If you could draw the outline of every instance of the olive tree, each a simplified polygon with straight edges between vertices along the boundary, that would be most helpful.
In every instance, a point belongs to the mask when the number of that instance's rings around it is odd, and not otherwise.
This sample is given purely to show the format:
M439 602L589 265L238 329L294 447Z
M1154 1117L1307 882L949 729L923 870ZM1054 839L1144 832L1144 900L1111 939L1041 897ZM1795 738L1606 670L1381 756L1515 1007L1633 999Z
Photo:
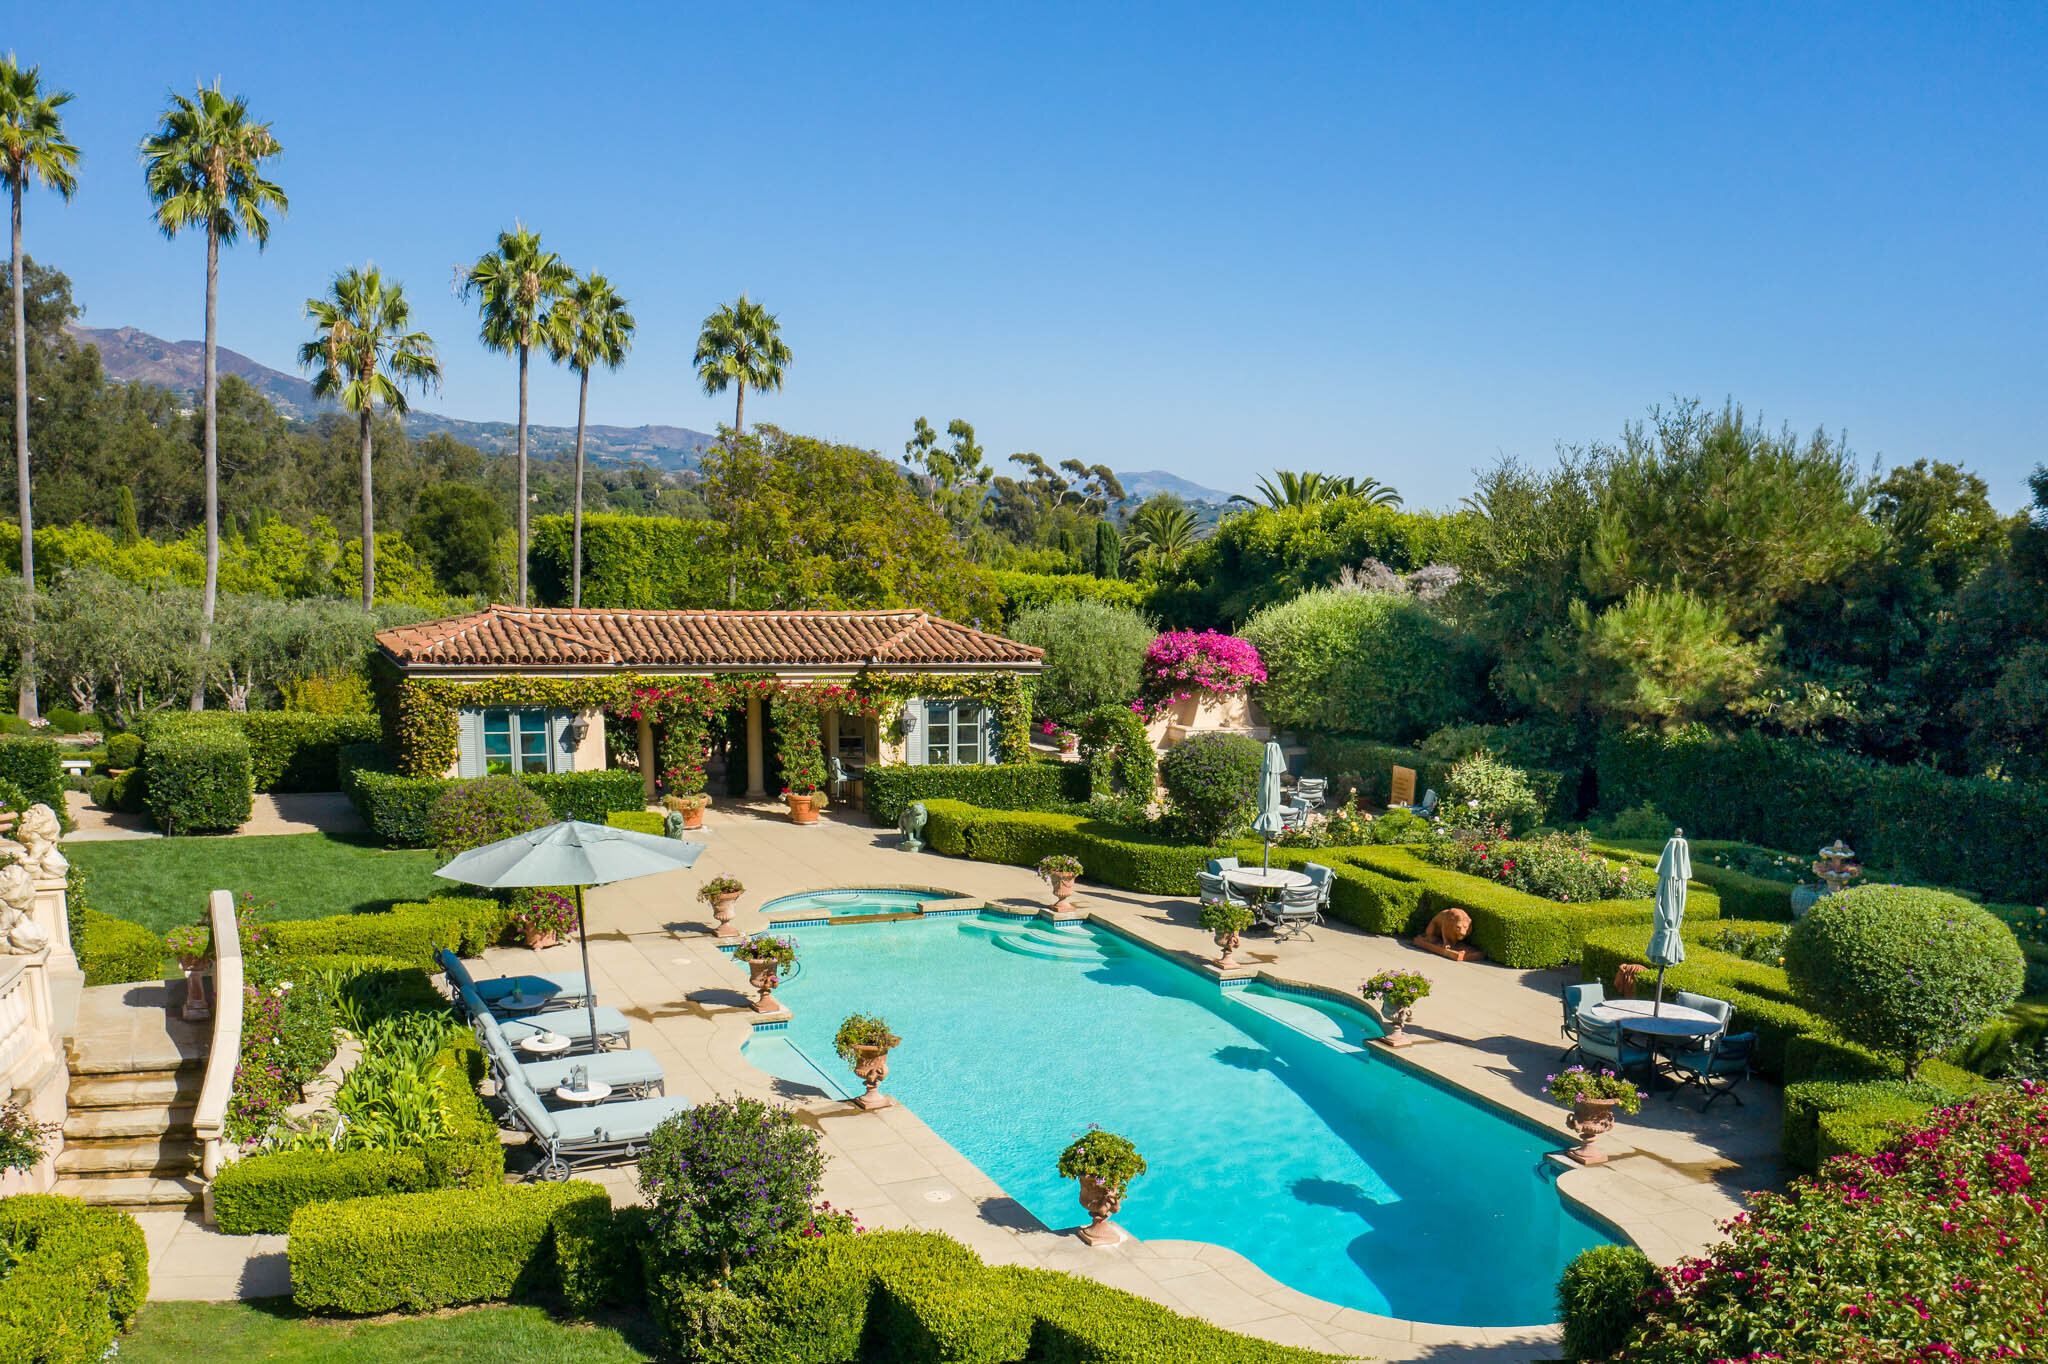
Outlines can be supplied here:
M1045 649L1046 657L1033 694L1037 713L1070 726L1100 706L1128 703L1139 695L1145 652L1158 632L1152 622L1131 608L1092 600L1057 601L1023 612L1008 627L1006 633L1017 641Z

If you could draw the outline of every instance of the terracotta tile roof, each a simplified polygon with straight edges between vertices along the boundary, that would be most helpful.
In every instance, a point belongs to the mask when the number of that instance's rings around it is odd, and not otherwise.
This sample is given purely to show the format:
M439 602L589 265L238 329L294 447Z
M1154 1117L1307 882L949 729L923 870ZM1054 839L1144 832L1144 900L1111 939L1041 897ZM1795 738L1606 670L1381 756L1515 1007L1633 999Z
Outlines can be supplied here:
M956 666L1036 667L1043 651L918 610L843 611L573 610L494 605L472 614L388 629L375 636L384 653L403 668L553 668L603 670L640 668L734 670L780 666L909 669Z

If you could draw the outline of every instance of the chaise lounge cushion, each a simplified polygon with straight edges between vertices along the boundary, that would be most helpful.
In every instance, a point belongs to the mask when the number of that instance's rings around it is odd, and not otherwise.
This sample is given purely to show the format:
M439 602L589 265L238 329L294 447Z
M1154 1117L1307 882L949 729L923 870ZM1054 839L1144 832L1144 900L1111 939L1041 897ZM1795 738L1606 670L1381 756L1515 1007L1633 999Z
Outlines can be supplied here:
M580 1066L585 1068L587 1080L611 1086L615 1089L665 1083L664 1069L652 1053L641 1048L518 1063L526 1082L545 1099L553 1090L569 1084L574 1070Z
M564 1149L590 1144L644 1140L660 1122L692 1107L687 1098L672 1096L598 1105L579 1110L554 1112L551 1116L557 1129L557 1140Z
M590 1012L580 1007L548 1013L532 1020L517 1018L497 1020L497 1026L506 1042L515 1048L522 1040L546 1032L554 1032L568 1037L573 1041L586 1042L591 1040ZM594 1010L598 1035L602 1037L623 1036L630 1032L630 1022L617 1009L609 1006L597 1006Z
M457 991L467 991L486 1004L513 993L536 996L555 1002L582 1001L589 993L586 978L580 973L568 972L562 973L534 972L475 980L459 957L446 948L436 951L436 958Z

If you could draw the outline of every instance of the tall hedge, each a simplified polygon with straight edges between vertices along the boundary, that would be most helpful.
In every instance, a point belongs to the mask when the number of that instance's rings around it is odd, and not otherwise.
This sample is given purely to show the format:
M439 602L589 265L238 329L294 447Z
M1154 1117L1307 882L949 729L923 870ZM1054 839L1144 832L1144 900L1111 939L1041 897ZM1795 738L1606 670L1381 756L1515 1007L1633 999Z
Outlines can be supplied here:
M232 831L250 819L253 802L251 750L247 739L235 728L175 729L151 736L144 750L143 759L151 817L166 833L175 835Z
M2048 897L2048 862L2037 851L2048 839L2048 786L1945 775L1927 768L1891 765L1751 732L1730 739L1695 727L1666 735L1644 730L1603 733L1598 750L1599 804L1614 812L1648 801L1692 833L1789 849L1814 848L1845 837L1865 860L1932 883L1968 888L1995 900L2037 903Z
M1037 714L1070 725L1101 705L1128 704L1139 696L1146 652L1158 633L1154 625L1134 609L1096 600L1074 600L1035 607L1011 619L1005 632L1017 641L1045 650L1043 669L1036 682L1032 701Z
M668 609L696 599L703 581L712 574L718 560L718 527L711 521L665 517L596 514L583 517L583 600L585 605L619 609ZM542 516L532 522L528 561L535 597L541 603L566 606L571 594L571 521L567 516Z
M30 802L46 804L61 815L66 812L60 749L55 739L33 735L0 735L0 778L19 786Z
M1083 600L1136 609L1144 605L1145 592L1141 584L1085 574L1041 574L997 569L990 575L1003 598L1002 618L1008 622L1025 612L1059 602Z
M864 792L868 814L880 824L894 825L907 805L919 800L954 799L987 809L1042 810L1088 799L1088 770L1083 764L1037 761L1011 764L948 765L874 764L865 769Z
M1238 632L1258 648L1268 677L1253 693L1277 727L1293 731L1317 730L1379 735L1405 743L1474 713L1483 701L1483 658L1471 639L1410 595L1329 588L1303 594L1254 614Z

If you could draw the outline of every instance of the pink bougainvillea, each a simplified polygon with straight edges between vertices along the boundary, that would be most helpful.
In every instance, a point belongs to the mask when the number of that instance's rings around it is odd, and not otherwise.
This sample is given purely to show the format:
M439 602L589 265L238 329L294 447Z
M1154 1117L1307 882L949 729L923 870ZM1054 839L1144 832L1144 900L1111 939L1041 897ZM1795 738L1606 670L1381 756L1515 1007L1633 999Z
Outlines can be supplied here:
M1201 632L1175 631L1159 634L1148 648L1144 665L1144 697L1133 706L1142 713L1187 699L1202 691L1223 694L1237 693L1266 680L1266 671L1257 649L1247 640L1210 629Z

